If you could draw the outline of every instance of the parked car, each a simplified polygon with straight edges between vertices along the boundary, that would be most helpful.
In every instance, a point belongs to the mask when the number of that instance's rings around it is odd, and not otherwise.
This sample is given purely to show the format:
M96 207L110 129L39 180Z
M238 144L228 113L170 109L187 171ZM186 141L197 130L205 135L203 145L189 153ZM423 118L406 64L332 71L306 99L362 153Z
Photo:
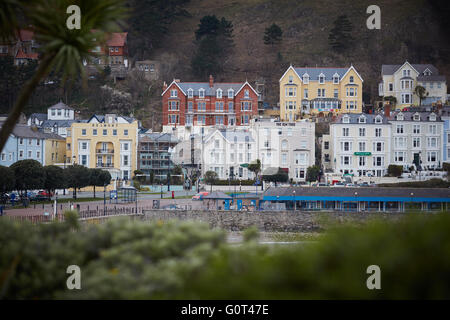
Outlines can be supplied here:
M46 195L38 194L34 197L29 199L32 201L50 201L51 199L52 198Z
M38 192L38 196L39 195L45 196L51 198L53 195L54 194L50 192L49 194L47 191L42 190Z
M199 193L198 193L192 197L192 200L199 201L203 200L203 197L209 194L209 192L201 192Z
M369 187L370 186L369 183L365 182L363 182L358 185L361 187Z
M327 183L320 183L319 182L318 187L327 187L330 185Z
M359 186L353 183L348 183L344 186L347 187L357 187Z
M345 187L345 184L341 182L338 182L333 185L335 187Z

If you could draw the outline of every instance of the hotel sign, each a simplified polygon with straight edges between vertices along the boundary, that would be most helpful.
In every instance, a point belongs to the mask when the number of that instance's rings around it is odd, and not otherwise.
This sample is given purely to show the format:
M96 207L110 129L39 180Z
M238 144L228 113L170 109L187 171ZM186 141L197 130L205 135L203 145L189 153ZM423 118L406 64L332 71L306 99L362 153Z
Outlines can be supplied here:
M354 155L357 156L370 156L371 154L371 152L354 152Z

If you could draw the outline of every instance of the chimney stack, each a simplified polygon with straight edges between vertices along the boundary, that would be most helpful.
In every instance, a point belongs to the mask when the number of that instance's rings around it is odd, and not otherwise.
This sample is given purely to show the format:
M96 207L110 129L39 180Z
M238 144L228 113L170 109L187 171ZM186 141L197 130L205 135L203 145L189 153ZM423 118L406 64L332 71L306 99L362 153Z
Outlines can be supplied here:
M164 80L163 86L163 90L164 92L167 88L167 84Z
M210 75L209 78L209 87L212 88L213 87L214 79L212 75Z
M390 104L385 104L384 107L384 113L385 117L389 118L390 116Z

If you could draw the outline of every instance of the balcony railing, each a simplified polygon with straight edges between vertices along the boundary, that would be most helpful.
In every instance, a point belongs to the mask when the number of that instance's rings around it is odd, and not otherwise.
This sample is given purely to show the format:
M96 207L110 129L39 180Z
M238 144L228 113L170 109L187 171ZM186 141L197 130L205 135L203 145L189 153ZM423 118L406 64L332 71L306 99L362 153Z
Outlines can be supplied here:
M114 153L114 149L97 149L96 152L98 154L112 154Z
M114 166L114 164L112 163L97 163L96 166L98 168L113 168Z

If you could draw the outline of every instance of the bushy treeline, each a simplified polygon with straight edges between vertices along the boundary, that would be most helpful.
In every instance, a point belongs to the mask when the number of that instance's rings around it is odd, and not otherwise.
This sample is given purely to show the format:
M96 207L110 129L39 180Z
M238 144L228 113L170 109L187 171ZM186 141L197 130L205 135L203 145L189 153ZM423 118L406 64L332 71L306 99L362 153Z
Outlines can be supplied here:
M450 299L450 232L450 214L445 213L433 215L410 214L395 222L373 221L362 227L342 226L330 231L316 242L309 244L285 246L263 246L247 237L247 241L239 246L227 245L224 231L209 229L208 225L191 222L146 223L120 219L112 220L106 224L79 227L73 217L64 223L44 224L37 226L0 219L0 275L1 298L16 299L243 299ZM66 285L68 265L78 265L81 269L81 290L67 290ZM381 271L381 290L369 290L366 285L369 275L366 268L371 265L378 265Z
M0 166L0 193L3 194L15 190L26 195L27 191L31 190L42 189L52 192L57 189L69 188L73 188L76 195L76 189L83 188L89 186L104 186L109 184L111 180L111 176L109 172L101 169L92 169L79 165L69 165L64 169L60 167L52 165L46 166L42 166L37 160L28 159L15 162L10 167Z

